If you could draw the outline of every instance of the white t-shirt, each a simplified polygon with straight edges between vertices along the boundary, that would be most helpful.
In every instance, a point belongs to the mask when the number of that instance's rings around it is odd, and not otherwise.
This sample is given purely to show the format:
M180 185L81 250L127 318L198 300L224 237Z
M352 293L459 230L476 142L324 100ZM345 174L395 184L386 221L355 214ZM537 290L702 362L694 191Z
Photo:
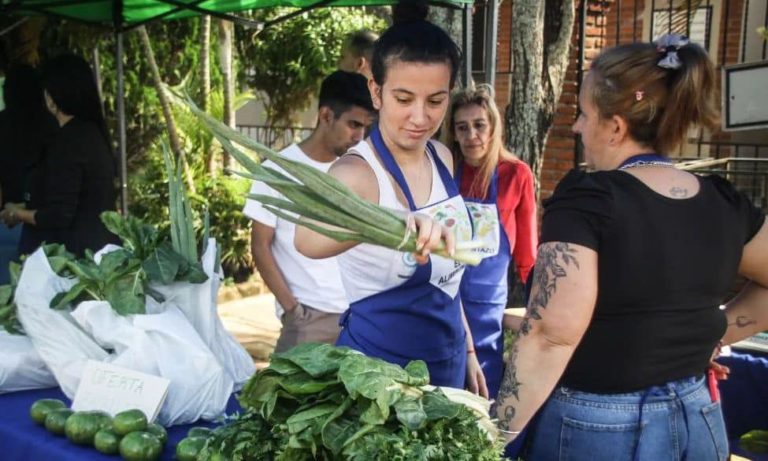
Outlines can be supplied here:
M347 297L341 279L337 258L315 259L307 258L297 251L294 244L295 224L278 217L263 207L261 203L247 198L243 211L246 216L260 223L275 229L275 234L271 247L274 258L290 290L299 302L325 312L334 313L343 313L348 307ZM279 152L283 157L303 163L324 172L328 171L333 162L323 163L313 160L302 151L296 143ZM261 181L254 181L249 193L268 195L279 198L285 197ZM287 173L271 161L266 161L264 165L286 174ZM282 315L283 309L276 300L277 317Z

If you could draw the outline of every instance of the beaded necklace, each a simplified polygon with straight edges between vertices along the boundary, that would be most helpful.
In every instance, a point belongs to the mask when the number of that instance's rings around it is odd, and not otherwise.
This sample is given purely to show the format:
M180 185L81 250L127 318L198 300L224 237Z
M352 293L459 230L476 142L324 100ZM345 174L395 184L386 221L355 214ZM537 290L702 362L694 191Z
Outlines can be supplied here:
M644 154L640 154L627 158L618 168L618 170L625 170L630 168L639 167L657 166L670 167L675 165L665 157L655 153L646 153Z

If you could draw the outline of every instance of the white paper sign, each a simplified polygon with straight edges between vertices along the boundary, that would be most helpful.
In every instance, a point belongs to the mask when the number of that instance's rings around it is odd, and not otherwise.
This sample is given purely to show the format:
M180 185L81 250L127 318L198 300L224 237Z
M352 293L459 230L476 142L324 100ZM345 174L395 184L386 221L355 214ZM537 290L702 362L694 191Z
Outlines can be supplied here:
M106 363L88 360L72 404L72 409L78 411L101 410L113 415L125 410L134 409L139 409L143 411L150 422L155 419L167 394L170 381L167 379L143 373Z

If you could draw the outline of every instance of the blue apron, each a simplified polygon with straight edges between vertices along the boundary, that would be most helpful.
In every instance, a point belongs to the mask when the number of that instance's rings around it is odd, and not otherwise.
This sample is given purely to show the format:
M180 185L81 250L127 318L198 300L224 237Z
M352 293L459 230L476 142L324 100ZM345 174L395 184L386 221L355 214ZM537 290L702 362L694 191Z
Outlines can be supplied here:
M384 291L352 303L341 319L342 330L336 344L340 346L347 346L372 356L403 366L416 359L426 361L432 385L463 388L466 377L466 335L462 319L459 296L452 297L431 283L433 262L431 257L428 263L417 266L415 272L401 284ZM381 137L378 126L371 132L371 140L385 168L397 182L407 200L411 211L418 211L402 172ZM459 195L449 171L438 157L432 146L428 144L428 150L433 160L450 199ZM464 265L455 262L456 271Z
M460 293L464 309L471 331L478 360L483 370L491 400L497 396L503 375L503 339L502 320L508 294L507 278L508 268L511 260L509 239L503 226L496 204L498 192L498 169L492 177L488 192L484 200L465 198L473 223L476 221L478 212L473 205L484 205L486 209L494 209L499 234L497 254L485 257L478 266L466 268L461 284ZM462 169L460 165L456 177L456 184L460 185Z

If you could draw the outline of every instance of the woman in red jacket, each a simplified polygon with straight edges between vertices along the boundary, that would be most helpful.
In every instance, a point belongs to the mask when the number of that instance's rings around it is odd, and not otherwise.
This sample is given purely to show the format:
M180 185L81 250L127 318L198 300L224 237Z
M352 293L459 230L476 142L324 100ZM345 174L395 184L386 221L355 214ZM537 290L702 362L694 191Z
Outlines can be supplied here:
M509 264L513 259L521 280L525 281L534 264L537 243L536 208L533 176L529 167L503 147L501 118L490 87L485 84L460 90L453 95L444 126L445 144L451 148L455 159L455 180L472 216L474 238L483 240L485 244L480 250L487 256L479 266L467 268L462 280L460 294L474 340L475 351L483 369L491 398L495 398L501 381L503 369L502 353L503 347L502 320L508 294L507 275Z

